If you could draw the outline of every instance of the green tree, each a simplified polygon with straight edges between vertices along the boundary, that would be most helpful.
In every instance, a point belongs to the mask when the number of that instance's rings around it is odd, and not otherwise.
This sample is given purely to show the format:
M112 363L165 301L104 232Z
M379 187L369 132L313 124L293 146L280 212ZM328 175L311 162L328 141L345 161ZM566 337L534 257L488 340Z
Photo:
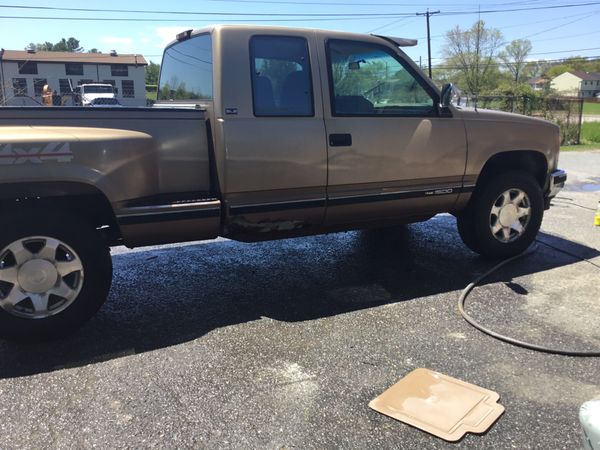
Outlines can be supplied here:
M31 43L26 47L30 48L35 49L38 51L52 51L52 49L54 45L50 42L47 41L43 43L34 44L36 43Z
M499 57L504 64L507 70L511 73L514 84L519 85L523 80L525 69L527 65L526 59L532 48L532 45L530 41L526 39L518 39L513 41L505 47L505 50L500 53Z
M67 39L63 38L58 42L54 44L48 41L41 43L35 44L31 43L29 46L39 51L50 51L73 52L81 52L84 50L80 45L80 41L73 37Z
M502 83L498 88L497 93L501 95L501 101L500 109L505 111L516 112L527 115L531 115L533 111L533 108L539 95L534 91L532 87L525 83L515 84L513 79L512 81Z
M573 56L551 63L547 63L543 74L549 78L554 78L566 72L571 71L600 72L600 59L590 59L580 56Z
M180 81L178 77L175 75L168 81L162 83L158 98L161 100L180 100L203 99L210 97L201 92L192 90L187 88L185 82Z
M581 71L589 71L593 70L592 65L585 57L579 56L575 56L573 57L569 57L563 60L563 64L570 66L572 70Z
M434 67L432 75L435 82L440 86L446 83L452 83L465 92L470 94L469 85L467 76L468 72L462 70L459 62L454 58L447 58L442 66L437 68ZM507 72L501 72L499 63L493 63L481 77L479 81L480 87L478 94L483 95L496 91L501 83L510 81L510 77Z
M546 75L551 79L552 79L566 72L572 71L575 70L573 67L567 64L559 64L551 67L547 70Z
M539 77L545 75L547 71L552 64L544 60L540 60L538 61L531 61L527 62L524 70L528 77Z
M464 87L469 94L478 95L490 88L491 75L494 68L497 68L497 52L502 43L502 34L498 29L486 27L485 21L479 20L469 29L463 30L458 26L446 33L446 52L448 56L445 65L454 67L464 81Z
M158 80L160 72L160 64L157 64L153 62L150 62L148 66L146 67L145 78L145 83L148 85L154 85L158 84Z

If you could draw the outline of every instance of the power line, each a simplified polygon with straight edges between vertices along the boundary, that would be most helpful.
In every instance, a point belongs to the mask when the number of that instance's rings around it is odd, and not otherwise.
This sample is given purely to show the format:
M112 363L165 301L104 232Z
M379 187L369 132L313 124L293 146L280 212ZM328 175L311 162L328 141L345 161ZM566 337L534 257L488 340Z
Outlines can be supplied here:
M596 11L591 14L587 12L582 14L576 14L555 19L546 20L521 24L512 25L499 28L497 29L502 30L511 28L527 26L540 23L549 22L575 17L581 17L577 19L554 27L552 27L523 37L520 39L525 39L564 27L576 22L578 22L590 18L591 16L599 13L599 11ZM436 35L431 38L433 40L442 38L447 35L443 34L441 35ZM541 41L554 40L552 39L546 39L544 40L537 40L531 42L537 42ZM505 45L509 43L509 41L505 41L499 45ZM417 40L423 39L425 37L418 37ZM444 59L442 58L432 58L435 59ZM556 8L554 6L549 8Z
M269 4L313 6L370 6L401 6L405 7L410 6L421 7L423 3L349 3L345 1L339 2L334 2L295 0L288 1L276 0L206 0L204 1L219 3L236 3L259 4ZM89 11L97 12L101 11L112 12L124 12L172 14L194 14L193 12L157 11L135 10L104 10L88 8L76 8L22 5L0 5L0 8L27 9L42 10L77 11ZM455 7L465 7L472 6L472 3L456 3L452 4L444 3L432 4L429 6L444 7L450 8ZM516 1L504 3L492 3L491 6L507 6L517 4L528 4L535 3L536 0L523 2Z
M540 31L523 37L520 39L526 39L530 37L535 36L567 26L573 23L581 21L589 18L596 14L600 13L600 11L596 11L592 13L586 13L584 17L579 17L579 18L569 22ZM499 44L498 46L506 45L509 44L509 41L506 41ZM569 18L577 16L581 16L581 13L573 16L568 16L565 18ZM443 58L432 58L435 60L445 59ZM539 41L538 40L530 41L530 42L534 43Z
M561 63L565 62L570 58L559 58L555 59L543 59L524 61L525 64L548 64ZM463 69L463 66L451 65L442 65L444 64L432 66L434 70L456 70ZM504 66L510 66L518 64L514 62L490 62L489 65L497 67ZM588 62L600 62L600 55L595 56L591 56L581 57Z
M533 22L522 23L504 26L496 29L503 30L513 28L517 28L528 27L532 25L538 24L558 21L568 19L575 17L581 17L583 16L582 20L591 17L589 12L584 13L579 13L562 17L542 20ZM445 34L441 34L432 36L432 40L434 40L445 37ZM427 36L421 36L414 39L425 39ZM597 11L592 13L593 14L597 13ZM561 25L566 25L565 23Z
M524 8L504 9L489 10L473 11L461 11L441 13L441 15L449 16L452 15L482 14L500 13L509 12L530 11L537 10L558 9L567 8L596 5L600 4L600 2L589 2L587 3L556 5L549 6L531 7Z
M228 12L208 12L186 11L169 11L147 10L104 9L88 8L45 7L37 7L23 6L22 8L40 10L50 10L70 12L119 13L155 14L168 15L188 15L211 16L231 16L254 17L337 17L341 16L356 17L382 16L382 13L250 13ZM393 13L386 15L403 16L412 16L415 14L407 13ZM0 8L15 8L12 6L0 5Z
M315 5L344 6L412 6L420 7L424 5L421 3L350 3L345 1L339 2L328 2L318 1L314 2L310 1L294 0L289 1L277 0L204 0L209 2L228 3L239 3L262 4L301 5L305 6L310 5ZM456 3L454 4L442 3L440 4L430 4L430 6L441 7L455 7L472 6L472 3ZM513 2L490 4L496 6L502 6L516 4L525 4L536 3L542 0L532 0L528 1L515 1Z
M50 20L73 21L90 21L123 22L174 22L178 23L187 22L196 22L199 20L186 18L178 19L161 19L139 18L108 18L86 17L63 17L41 16L0 16L0 19L27 20ZM223 23L240 22L254 23L269 22L296 22L319 21L341 21L364 20L364 17L349 17L342 16L338 17L321 17L301 18L287 19L283 18L279 19L218 19L218 21ZM381 15L370 17L372 19L388 19L391 17L399 17L392 15L393 16L387 15ZM206 20L202 20L202 23L206 23Z
M524 37L525 38L533 37L550 31L554 31L555 30L574 23L584 20L590 17L590 16L598 14L598 11L584 17L573 20L544 30L530 34Z
M389 27L392 26L409 19L409 17L404 17L399 19L398 19L388 23L384 25L370 30L365 33L369 34L373 33L375 32ZM403 24L407 25L417 19L415 19L405 23Z
M544 52L530 53L530 55L542 55L546 54L563 53L574 52L583 51L596 50L600 50L600 47L597 47L593 48L584 48L580 49L564 50L558 51Z
M559 40L567 39L577 37L586 36L600 33L600 29L591 32L575 34L570 35L566 36L566 35L543 39L537 39L533 41L531 41L532 43Z
M263 17L374 17L398 17L413 16L418 13L392 12L386 14L378 13L254 13L187 11L138 10L126 9L77 8L38 6L8 5L0 5L0 8L78 12L114 13L158 14L165 15L185 15L218 16ZM439 12L440 15L448 16L459 15L484 14L541 10L570 8L596 5L600 5L600 2L587 2L558 5L536 6L521 8L493 9L485 10ZM107 18L70 18L76 20L152 21L157 20L140 18L121 18L117 19ZM58 20L67 20L63 17L21 16L4 16L0 18ZM169 19L159 19L164 22Z
M216 12L138 10L116 9L84 8L50 7L38 6L7 5L0 5L0 8L9 8L68 11L77 12L132 13L174 15L229 16L242 17L238 19L218 19L223 22L296 22L317 21L360 20L364 18L377 19L383 19L396 18L393 22L378 28L372 31L382 29L422 13L393 13L389 14L377 13L251 13ZM42 16L0 16L0 19L33 20L91 21L138 22L180 22L185 19L172 19L162 18L158 19L138 17L127 18L121 17L64 17ZM492 9L477 11L453 11L439 12L440 15L457 15L498 13L579 7L595 5L600 5L600 2L588 2L584 3L576 3L518 8ZM588 17L583 18L526 36L526 37L535 36L570 24ZM276 19L249 19L244 17L278 17ZM520 4L531 4L531 2L515 2L511 3L500 3L500 5ZM247 3L268 3L268 1L243 0ZM282 3L315 4L315 2L279 2ZM324 4L334 2L320 2ZM547 54L561 52L548 52ZM188 16L185 20L190 21ZM273 0L272 3L278 3ZM388 6L393 4L384 4ZM579 16L579 14L570 17Z
M565 53L573 51L574 52L590 50L596 50L596 48L582 48L578 49L568 50L561 51L563 50L549 52L537 53L528 53L531 55L548 55L554 53ZM504 41L497 45L497 47L503 46L511 43L508 41ZM539 33L535 33L535 35L541 34L546 31L550 31L550 29L544 31ZM574 22L570 22L562 25L568 25ZM525 39L530 36L526 36L520 39ZM432 58L435 59L445 59L443 58ZM484 49L489 51L489 47ZM529 41L532 42L540 42L538 41ZM598 15L598 12L594 13ZM588 34L587 32L582 34ZM557 26L553 29L558 28ZM532 36L534 35L529 35Z

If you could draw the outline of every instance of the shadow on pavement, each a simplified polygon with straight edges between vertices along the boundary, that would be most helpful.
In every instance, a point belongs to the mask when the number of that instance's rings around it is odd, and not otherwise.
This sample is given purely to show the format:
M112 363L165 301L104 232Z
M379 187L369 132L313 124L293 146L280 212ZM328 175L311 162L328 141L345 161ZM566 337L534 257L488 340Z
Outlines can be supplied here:
M162 348L197 339L215 329L265 318L288 322L306 321L393 303L415 300L437 294L450 293L454 296L478 275L494 265L467 250L455 232L455 220L450 216L438 216L428 222L395 229L339 233L312 237L251 244L228 241L214 242L120 254L113 257L115 271L113 287L108 301L95 318L73 335L51 342L28 344L0 341L0 378L16 377L83 365ZM511 269L513 276L532 274L571 264L578 260L564 254L554 253L550 256L524 259ZM539 239L585 259L600 255L597 250L541 232Z

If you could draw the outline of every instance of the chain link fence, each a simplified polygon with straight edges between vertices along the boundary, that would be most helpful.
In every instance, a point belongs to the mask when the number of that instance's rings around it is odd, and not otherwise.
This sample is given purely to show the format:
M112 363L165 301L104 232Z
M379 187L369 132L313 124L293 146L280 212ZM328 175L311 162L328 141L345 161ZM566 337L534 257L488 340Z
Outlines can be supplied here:
M527 116L536 117L548 120L558 125L561 132L561 145L567 145L580 144L584 99L580 97L522 96L480 96L476 98L458 98L455 103L460 106L476 107L484 109L489 109L522 114Z

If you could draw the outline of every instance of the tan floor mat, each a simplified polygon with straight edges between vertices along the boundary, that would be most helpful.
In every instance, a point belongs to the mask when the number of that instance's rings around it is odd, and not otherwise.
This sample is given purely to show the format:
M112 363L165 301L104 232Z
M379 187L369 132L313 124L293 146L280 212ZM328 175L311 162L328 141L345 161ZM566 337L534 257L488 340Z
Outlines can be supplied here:
M467 432L483 433L497 420L504 411L504 407L497 403L500 397L497 393L427 369L419 368L410 373L369 403L369 407L381 413L411 425L448 441L459 441Z

